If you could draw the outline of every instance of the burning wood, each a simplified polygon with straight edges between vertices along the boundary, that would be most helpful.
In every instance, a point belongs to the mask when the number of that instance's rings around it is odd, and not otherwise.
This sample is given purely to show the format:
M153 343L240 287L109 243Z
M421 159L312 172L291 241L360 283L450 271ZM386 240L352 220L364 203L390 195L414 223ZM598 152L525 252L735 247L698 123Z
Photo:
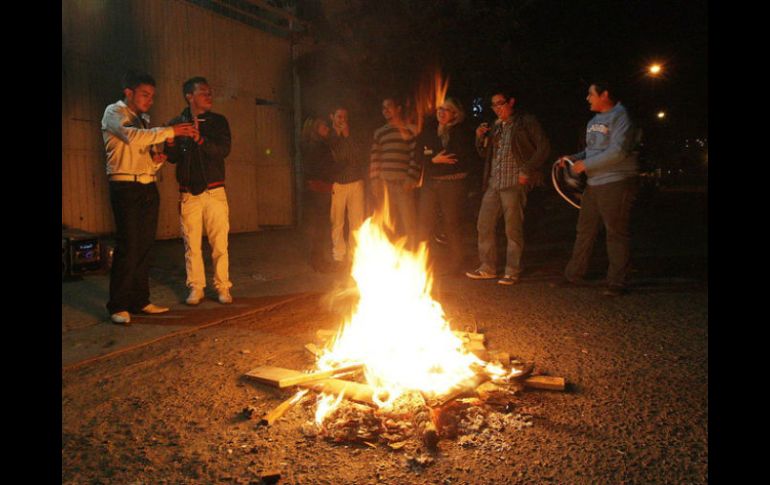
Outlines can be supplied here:
M309 374L286 368L264 366L253 369L244 375L248 378L275 387L287 387L286 383L292 381L297 385L311 389L317 392L338 395L343 392L345 398L355 401L371 404L375 404L375 391L368 385L340 379L327 378L311 380L303 379L302 376L308 376ZM379 394L380 399L388 397Z
M254 369L245 375L268 384L283 388L328 378L361 370L364 364L356 363L343 366L328 370L309 373L300 373L287 369L269 366L265 366Z
M512 361L506 352L491 353L486 347L484 333L452 330L441 306L431 297L432 277L427 271L427 248L423 245L413 252L404 248L404 242L393 244L383 230L384 222L369 218L354 234L356 242L351 275L357 287L342 292L359 295L351 313L338 330L317 330L319 345L309 344L304 347L315 356L316 372L308 373L274 367L261 367L248 372L248 377L279 388L298 386L320 393L314 421L302 425L303 433L337 442L350 441L372 443L381 441L396 449L409 439L419 440L428 450L435 450L440 437L500 429L505 426L505 418L497 410L508 412L512 409L515 395L525 388L564 389L564 380L560 378L531 377L535 364ZM363 373L362 382L354 382L343 376L348 372Z

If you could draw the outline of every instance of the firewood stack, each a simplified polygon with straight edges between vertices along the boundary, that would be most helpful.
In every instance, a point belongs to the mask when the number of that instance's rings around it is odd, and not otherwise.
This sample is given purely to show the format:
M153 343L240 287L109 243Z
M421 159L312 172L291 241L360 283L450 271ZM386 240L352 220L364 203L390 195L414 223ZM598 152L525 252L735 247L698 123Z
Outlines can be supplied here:
M510 372L506 380L492 382L486 373L478 372L453 391L442 396L425 397L418 392L407 393L400 397L388 408L378 408L375 402L373 389L361 381L361 365L351 365L332 371L307 373L276 367L259 367L247 373L247 377L278 388L298 387L337 396L341 393L346 397L324 420L322 426L310 421L302 425L302 432L307 436L320 437L335 442L362 442L373 446L373 442L381 441L394 449L399 449L410 440L417 440L429 450L435 450L441 437L450 439L487 429L499 430L511 422L521 422L505 416L515 407L515 395L525 389L543 389L563 391L566 387L564 378L533 374L534 364L512 359L507 352L491 352L486 349L484 335L480 333L455 331L469 350L485 361L497 363ZM299 401L298 395L285 401L261 420L262 424L270 425ZM322 330L317 333L320 345L308 344L304 347L317 358L326 341L334 336L334 332Z

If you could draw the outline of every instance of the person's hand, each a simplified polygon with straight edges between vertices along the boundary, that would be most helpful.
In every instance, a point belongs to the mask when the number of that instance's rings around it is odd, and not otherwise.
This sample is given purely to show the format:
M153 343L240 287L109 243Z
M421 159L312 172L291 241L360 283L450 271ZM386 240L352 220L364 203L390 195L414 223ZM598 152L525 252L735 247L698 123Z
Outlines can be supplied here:
M195 130L195 132L192 136L193 140L197 143L199 142L201 138L199 121L197 115L193 115L193 122Z
M154 163L158 165L162 164L166 161L168 157L166 154L162 153L155 153L157 154L153 154L152 159Z
M197 136L199 139L200 135L197 129L193 123L182 123L173 125L174 133L174 137L183 136L195 138Z
M349 131L350 133L349 125L346 121L337 125L337 127L339 132L343 137L349 137Z
M457 164L456 154L446 154L446 150L442 150L442 151L431 159L432 163L439 164Z
M586 171L584 160L577 160L579 161L575 161L571 169L575 174L579 174Z
M489 126L489 124L485 122L485 123L480 124L478 128L476 130L476 136L477 138L481 138L486 135L486 133L490 131L491 129Z

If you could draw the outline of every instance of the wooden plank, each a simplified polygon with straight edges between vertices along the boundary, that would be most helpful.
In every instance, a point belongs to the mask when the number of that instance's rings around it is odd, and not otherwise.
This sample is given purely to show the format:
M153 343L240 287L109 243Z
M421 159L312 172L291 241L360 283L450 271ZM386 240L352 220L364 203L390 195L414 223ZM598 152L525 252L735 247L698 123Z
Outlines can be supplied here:
M248 372L246 376L267 384L281 388L289 387L304 383L328 378L343 373L348 373L363 368L363 364L358 363L340 367L330 370L307 373L277 367L267 366L258 367Z
M487 350L483 342L473 340L465 343L465 348L470 351L473 352L481 351L485 351Z
M475 389L486 381L490 380L490 376L485 373L478 373L466 379L456 386L445 395L439 396L426 400L428 405L432 408L441 407L458 398L471 395L475 395Z
M489 360L489 354L483 342L476 340L472 340L464 343L464 347L470 352L476 355L480 359L487 361Z
M374 397L374 390L370 385L347 381L339 379L323 379L325 380L314 381L301 384L298 386L309 388L318 392L337 395L343 393L345 398L350 400L368 404L375 404ZM383 400L387 398L387 394L379 397Z
M566 382L565 378L561 377L545 376L539 375L537 376L531 376L523 381L525 387L537 389L564 391L566 387Z
M307 343L304 347L306 350L315 356L318 357L322 354L322 350L318 348L315 344L311 343Z
M468 332L460 331L453 331L454 334L459 337L465 341L479 341L483 343L485 340L485 335L481 333Z
M287 387L280 384L286 380L296 378L297 375L301 375L304 373L291 369L268 366L261 366L246 373L245 376L256 380L263 383L277 387Z
M374 390L369 385L347 381L340 379L329 378L315 381L300 383L299 387L306 388L325 393L338 395L344 392L344 397L351 400L369 404L374 404ZM264 366L246 373L245 376L270 385L275 385L275 381L284 378L292 378L298 376L308 375L297 370L274 367L268 367ZM265 376L269 376L269 380L265 380Z

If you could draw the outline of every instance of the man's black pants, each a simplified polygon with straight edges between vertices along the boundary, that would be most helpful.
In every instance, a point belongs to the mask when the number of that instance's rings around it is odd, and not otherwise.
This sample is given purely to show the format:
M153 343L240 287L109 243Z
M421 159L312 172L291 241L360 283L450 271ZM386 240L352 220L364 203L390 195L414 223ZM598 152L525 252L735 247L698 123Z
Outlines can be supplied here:
M109 182L110 198L116 225L116 244L110 278L110 293L107 309L112 314L122 311L137 313L149 303L149 274L150 252L155 239L159 212L159 193L155 183L143 184L136 182Z

